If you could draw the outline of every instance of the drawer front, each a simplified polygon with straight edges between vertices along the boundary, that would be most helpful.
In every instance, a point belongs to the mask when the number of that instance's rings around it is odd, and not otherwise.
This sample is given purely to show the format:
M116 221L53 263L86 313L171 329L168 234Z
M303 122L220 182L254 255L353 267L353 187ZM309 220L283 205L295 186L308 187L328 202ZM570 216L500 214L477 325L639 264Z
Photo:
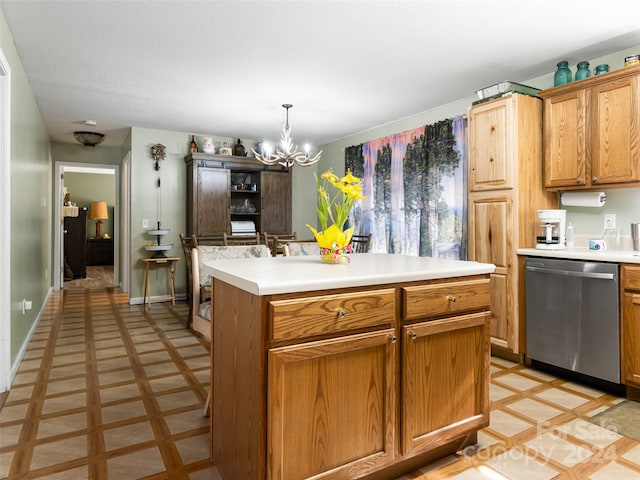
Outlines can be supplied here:
M640 266L623 265L623 273L624 289L640 290Z
M389 326L393 323L395 312L395 289L384 289L348 294L342 294L284 300L270 301L269 306L269 316L271 323L271 337L272 341L278 341L337 333L357 329L384 325Z
M490 279L482 279L418 286L403 288L403 321L423 319L433 317L442 317L470 311L489 309L490 301Z

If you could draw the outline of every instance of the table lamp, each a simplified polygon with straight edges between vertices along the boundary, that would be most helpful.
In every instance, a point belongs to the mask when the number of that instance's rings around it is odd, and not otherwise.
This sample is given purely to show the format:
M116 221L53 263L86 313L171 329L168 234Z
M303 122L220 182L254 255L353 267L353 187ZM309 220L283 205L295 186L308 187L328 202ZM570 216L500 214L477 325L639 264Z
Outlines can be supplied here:
M96 221L96 233L95 238L102 238L102 220L108 219L107 203L103 201L97 201L95 202L91 202L89 218Z

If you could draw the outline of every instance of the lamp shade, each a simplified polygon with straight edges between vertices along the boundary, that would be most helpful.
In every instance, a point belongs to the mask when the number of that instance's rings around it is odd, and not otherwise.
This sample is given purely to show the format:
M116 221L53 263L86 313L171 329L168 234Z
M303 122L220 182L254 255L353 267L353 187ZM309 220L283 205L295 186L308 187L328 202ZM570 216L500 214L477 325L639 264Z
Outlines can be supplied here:
M95 220L104 220L109 218L108 216L107 203L103 201L97 201L95 202L91 202L89 218Z

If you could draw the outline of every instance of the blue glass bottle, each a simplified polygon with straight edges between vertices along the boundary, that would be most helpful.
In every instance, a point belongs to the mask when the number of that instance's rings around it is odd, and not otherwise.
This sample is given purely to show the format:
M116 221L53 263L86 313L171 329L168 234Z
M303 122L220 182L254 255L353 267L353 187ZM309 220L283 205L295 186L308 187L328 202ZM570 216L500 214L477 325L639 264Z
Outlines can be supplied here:
M577 81L586 78L590 77L591 71L590 73L589 64L587 61L582 61L577 64L577 69L575 75L575 80Z
M554 86L558 86L566 84L571 82L573 77L572 73L568 66L568 61L562 61L557 64L557 70L554 75Z
M606 73L609 71L609 65L607 64L601 64L596 67L594 75L598 75Z

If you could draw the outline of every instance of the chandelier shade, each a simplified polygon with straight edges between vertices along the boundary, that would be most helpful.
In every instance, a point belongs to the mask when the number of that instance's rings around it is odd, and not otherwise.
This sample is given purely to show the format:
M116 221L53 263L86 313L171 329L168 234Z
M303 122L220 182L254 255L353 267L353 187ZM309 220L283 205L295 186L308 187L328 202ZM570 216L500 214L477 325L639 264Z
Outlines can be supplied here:
M306 147L304 153L299 151L297 145L294 145L290 134L291 130L289 123L288 114L289 109L294 105L290 104L283 104L282 107L286 109L286 120L281 133L281 148L276 147L275 153L265 152L258 152L254 149L252 149L255 158L266 165L272 165L279 164L289 168L296 164L302 166L309 166L319 161L321 156L322 151L318 152L313 158Z
M99 144L104 140L105 135L101 133L96 132L80 131L74 131L73 134L75 139L80 143L85 146L89 146L94 147Z

